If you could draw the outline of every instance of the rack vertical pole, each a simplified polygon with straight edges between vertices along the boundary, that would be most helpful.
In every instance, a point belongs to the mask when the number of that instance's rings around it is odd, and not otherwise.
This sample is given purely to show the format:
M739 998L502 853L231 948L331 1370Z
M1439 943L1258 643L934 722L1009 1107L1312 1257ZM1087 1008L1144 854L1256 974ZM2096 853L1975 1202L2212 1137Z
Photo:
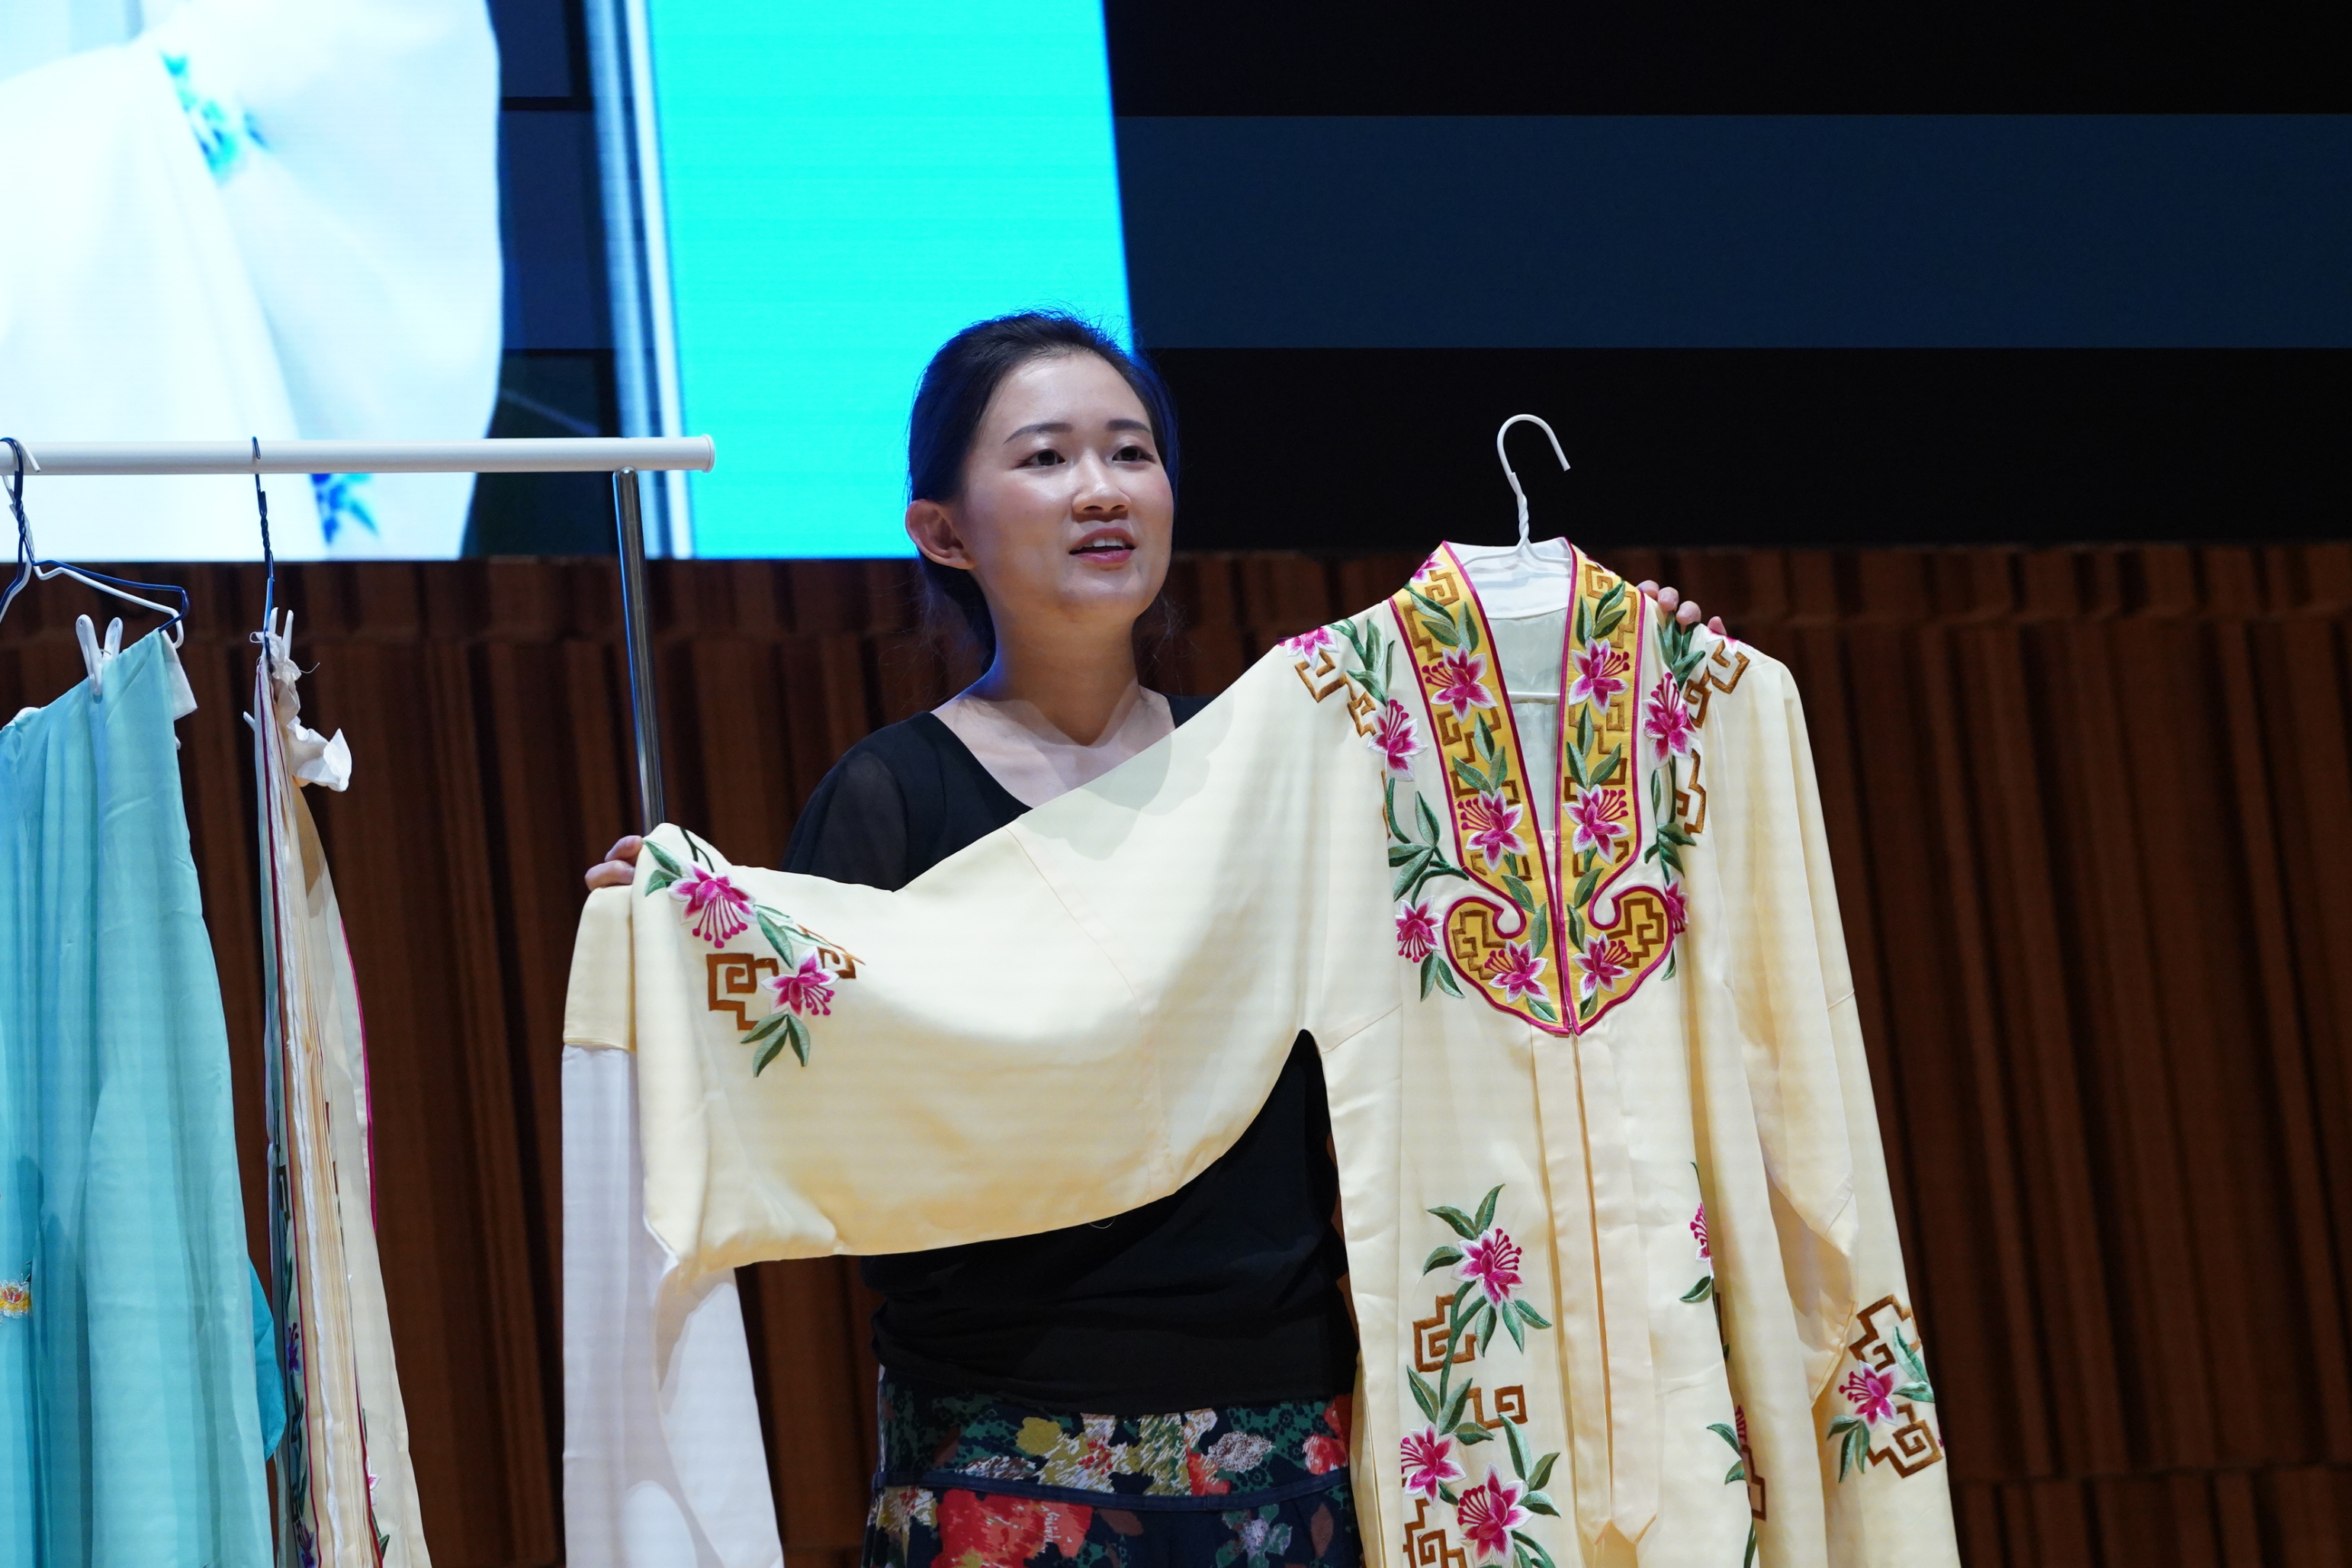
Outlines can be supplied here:
M613 474L622 591L624 629L643 829L646 833L667 819L646 597L644 538L637 470L623 468Z

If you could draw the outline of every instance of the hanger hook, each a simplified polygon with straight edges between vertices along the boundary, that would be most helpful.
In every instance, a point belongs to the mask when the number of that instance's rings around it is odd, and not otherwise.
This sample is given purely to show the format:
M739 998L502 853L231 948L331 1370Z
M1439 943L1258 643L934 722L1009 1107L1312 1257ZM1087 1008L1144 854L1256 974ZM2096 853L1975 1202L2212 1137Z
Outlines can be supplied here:
M265 562L265 634L273 627L275 611L275 566L266 491L262 482L261 458L257 436L251 437L253 476Z
M1513 426L1522 422L1531 423L1540 428L1548 437L1564 472L1570 469L1570 465L1556 434L1547 421L1538 416L1522 413L1507 418L1498 429L1496 439L1497 456L1517 500L1519 548L1526 548L1529 542L1529 506L1520 481L1508 458L1505 445L1505 437Z
M22 500L27 463L37 471L39 466L16 437L2 437L14 455L14 470L8 483L8 500L18 535L16 573L0 595L0 616L5 616L13 601L33 578L36 560L26 513Z

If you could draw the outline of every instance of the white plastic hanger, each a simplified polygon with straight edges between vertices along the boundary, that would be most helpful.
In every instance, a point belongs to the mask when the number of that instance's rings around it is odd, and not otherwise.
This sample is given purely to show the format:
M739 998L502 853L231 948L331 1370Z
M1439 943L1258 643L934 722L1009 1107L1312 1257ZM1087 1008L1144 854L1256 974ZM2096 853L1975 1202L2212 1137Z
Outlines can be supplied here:
M1529 508L1525 490L1507 456L1505 439L1511 427L1525 421L1543 430L1565 472L1570 466L1556 433L1545 419L1531 414L1518 414L1503 422L1496 437L1496 455L1517 501L1517 540L1513 547L1457 547L1490 615L1510 619L1555 613L1561 608L1562 594L1559 584L1573 572L1573 552L1561 541L1546 542L1554 548L1539 548L1530 538Z

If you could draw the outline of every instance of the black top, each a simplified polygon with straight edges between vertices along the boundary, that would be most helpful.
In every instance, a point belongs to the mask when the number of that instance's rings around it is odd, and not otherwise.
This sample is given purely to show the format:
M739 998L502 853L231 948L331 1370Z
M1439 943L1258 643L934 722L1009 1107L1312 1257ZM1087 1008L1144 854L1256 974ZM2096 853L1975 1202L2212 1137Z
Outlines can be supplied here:
M1344 1243L1331 1223L1338 1193L1323 1078L1312 1040L1302 1033L1262 1110L1236 1144L1178 1193L1109 1220L1043 1234L862 1260L864 1279L886 1298L873 1322L877 1359L896 1375L1067 1411L1129 1415L1328 1397L1352 1388L1357 1341L1338 1282L1347 1270ZM927 712L877 731L850 750L819 784L792 837L786 869L893 889L1026 811L941 721ZM1179 724L1203 707L1202 699L1169 699ZM1054 1181L1050 1151L1037 1152L1037 1180Z

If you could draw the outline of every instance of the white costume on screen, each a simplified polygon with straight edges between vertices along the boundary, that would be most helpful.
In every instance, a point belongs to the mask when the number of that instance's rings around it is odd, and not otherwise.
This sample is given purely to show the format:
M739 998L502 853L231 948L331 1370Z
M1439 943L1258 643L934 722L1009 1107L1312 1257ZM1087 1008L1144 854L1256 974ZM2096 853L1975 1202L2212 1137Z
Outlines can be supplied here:
M496 393L502 311L496 159L499 92L496 47L481 0L0 0L0 141L13 150L0 254L0 432L30 439L466 438L484 433ZM37 487L42 546L52 555L84 560L236 558L259 554L252 498L240 482L215 478L57 479ZM280 475L268 479L276 548L283 556L447 557L460 547L473 483L467 475L384 475L338 482Z

